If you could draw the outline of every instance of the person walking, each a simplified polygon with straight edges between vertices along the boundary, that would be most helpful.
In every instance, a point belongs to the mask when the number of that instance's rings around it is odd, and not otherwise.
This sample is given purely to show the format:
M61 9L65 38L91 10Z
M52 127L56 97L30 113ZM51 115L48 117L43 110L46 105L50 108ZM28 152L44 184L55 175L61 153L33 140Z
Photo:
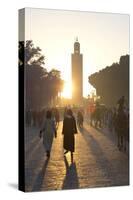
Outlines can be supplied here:
M83 128L83 122L84 120L83 115L81 111L78 111L77 116L77 123L79 127L79 128Z
M118 110L118 112L121 112L121 110L124 110L126 101L124 96L123 96L118 100L117 104L119 105Z
M55 117L56 126L58 129L60 118L60 116L59 111L56 107L54 115Z
M46 118L44 122L43 127L40 131L40 139L43 135L43 144L47 154L47 157L50 157L50 154L53 141L54 135L56 139L57 134L56 129L55 122L52 118L52 113L49 109L46 113Z
M74 134L78 133L77 132L76 121L74 117L71 109L68 109L66 112L66 114L63 121L63 125L62 134L64 135L63 142L63 146L66 151L63 153L65 154L69 152L70 150L71 154L71 160L73 163L73 153L75 150L75 139Z

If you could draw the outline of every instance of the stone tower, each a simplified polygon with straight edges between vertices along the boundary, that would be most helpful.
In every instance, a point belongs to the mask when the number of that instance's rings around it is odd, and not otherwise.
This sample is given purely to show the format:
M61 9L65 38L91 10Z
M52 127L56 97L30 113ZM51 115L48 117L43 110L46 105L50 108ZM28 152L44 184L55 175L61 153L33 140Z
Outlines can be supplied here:
M72 100L73 104L80 105L82 104L83 100L83 57L81 53L80 55L80 43L78 42L78 38L77 38L74 44L74 52L71 56L72 72Z

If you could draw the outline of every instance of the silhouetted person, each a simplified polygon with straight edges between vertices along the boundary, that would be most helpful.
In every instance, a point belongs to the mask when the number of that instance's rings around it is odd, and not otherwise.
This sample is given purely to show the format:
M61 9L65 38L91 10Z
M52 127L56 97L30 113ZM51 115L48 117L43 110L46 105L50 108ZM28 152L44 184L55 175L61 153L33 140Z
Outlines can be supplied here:
M59 111L58 109L55 109L55 113L54 113L56 125L57 128L59 125L60 118Z
M64 111L63 117L65 118L67 111L67 106L66 108L65 106Z
M26 122L29 127L31 124L31 113L29 109L27 112L26 110Z
M118 101L117 104L119 105L118 112L122 110L124 110L125 98L123 95Z
M83 115L81 111L78 111L77 116L77 122L79 126L79 127L83 127Z
M32 113L33 125L34 126L38 125L37 124L37 111L35 109Z
M49 111L47 111L46 116L46 118L44 122L42 130L40 132L40 137L42 137L42 132L43 134L43 140L44 148L45 148L47 153L47 157L50 157L50 153L53 141L54 135L56 138L57 133L56 135L56 129L54 120L52 118L52 113L49 109Z
M62 134L64 135L63 144L64 149L66 150L64 154L65 154L70 151L71 153L71 160L73 163L73 153L75 150L75 139L74 134L78 132L77 131L76 122L71 109L68 109L66 112L66 114L64 118L63 125Z
M95 119L95 126L96 128L99 124L100 129L101 127L101 107L99 103L100 102L96 102L96 107L94 115Z
M115 132L116 130L118 140L117 145L120 151L121 150L124 148L125 151L126 149L126 143L127 129L128 129L127 125L128 125L127 121L127 117L124 111L122 109L121 112L120 110L116 116L115 121Z

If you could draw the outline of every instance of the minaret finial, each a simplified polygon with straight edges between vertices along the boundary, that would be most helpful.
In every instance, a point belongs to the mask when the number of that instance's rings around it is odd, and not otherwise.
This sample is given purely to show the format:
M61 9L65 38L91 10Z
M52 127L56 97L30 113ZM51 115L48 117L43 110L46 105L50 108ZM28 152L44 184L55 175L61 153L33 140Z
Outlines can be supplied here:
M76 37L76 42L78 42L78 37Z

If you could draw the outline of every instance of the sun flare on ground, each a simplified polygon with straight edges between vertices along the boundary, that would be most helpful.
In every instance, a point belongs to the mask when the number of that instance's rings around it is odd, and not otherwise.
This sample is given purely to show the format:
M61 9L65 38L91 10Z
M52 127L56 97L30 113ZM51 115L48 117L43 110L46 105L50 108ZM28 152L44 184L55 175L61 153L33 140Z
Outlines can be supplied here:
M68 83L67 80L64 84L64 89L63 87L62 95L60 95L64 98L71 99L72 97L72 85L70 81Z

